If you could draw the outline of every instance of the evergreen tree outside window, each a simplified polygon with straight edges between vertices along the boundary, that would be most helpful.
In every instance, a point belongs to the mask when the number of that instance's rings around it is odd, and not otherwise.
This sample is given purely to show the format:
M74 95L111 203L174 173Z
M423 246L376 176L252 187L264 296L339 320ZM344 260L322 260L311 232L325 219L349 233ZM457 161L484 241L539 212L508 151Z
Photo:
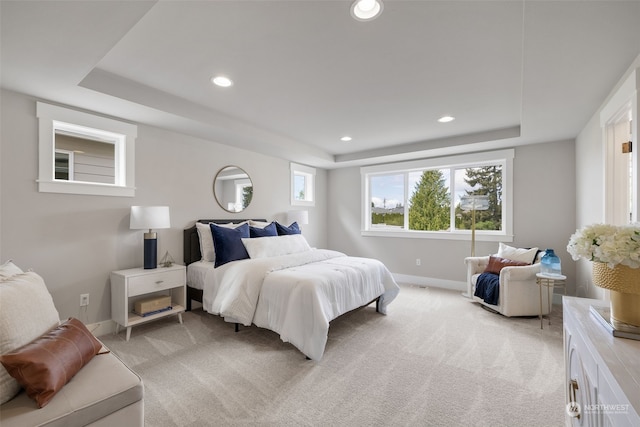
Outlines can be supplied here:
M426 170L421 173L420 181L416 185L413 193L410 199L409 216L409 230L422 230L439 231L446 230L450 228L449 214L450 210L450 196L442 173L447 171L435 170Z
M490 208L486 211L476 212L476 232L479 239L499 241L511 236L512 225L511 180L514 149L500 151L366 167L361 168L363 195L363 235L398 237L433 237L449 239L467 239L471 228L471 213L460 209L460 198L467 195L488 195Z
M460 169L456 170L456 181L464 181L468 186L463 195L487 195L489 199L489 210L476 211L476 230L501 230L502 226L502 165L493 165L480 167ZM458 204L456 208L456 229L463 230L471 230L472 214L470 211L461 211Z

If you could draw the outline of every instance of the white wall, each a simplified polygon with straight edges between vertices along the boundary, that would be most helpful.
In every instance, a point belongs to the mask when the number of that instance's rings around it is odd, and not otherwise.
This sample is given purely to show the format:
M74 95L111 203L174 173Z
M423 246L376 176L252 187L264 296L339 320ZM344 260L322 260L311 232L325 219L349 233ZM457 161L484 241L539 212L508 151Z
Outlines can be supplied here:
M568 277L568 291L572 294L575 272L575 264L566 250L569 237L575 230L575 170L574 141L562 141L515 147L514 169L514 240L509 245L523 247L553 248L562 260L563 271ZM419 283L452 284L466 282L466 273L464 258L470 255L470 242L462 241L409 238L365 237L360 235L361 224L360 215L360 168L355 167L328 171L329 209L328 213L329 247L353 255L378 258L384 262L393 273L414 276L419 279ZM497 242L476 242L476 255L486 255L497 252ZM421 258L421 266L416 266L416 258Z
M11 259L24 269L30 268L43 276L62 319L73 315L90 324L110 319L110 296L109 273L114 270L141 266L143 261L143 230L129 230L129 211L131 205L169 205L171 217L171 229L158 230L158 260L168 251L177 263L183 263L182 230L201 218L263 218L286 221L286 211L290 209L289 192L290 171L288 161L139 124L136 145L136 196L132 198L38 193L36 182L38 167L38 137L35 99L11 92L2 91L0 195L0 262ZM222 211L213 197L213 179L219 169L230 164L241 166L253 179L254 191L252 203L244 212L235 214ZM326 222L326 171L318 169L316 177L316 207L309 207L309 225L303 226L304 233L312 246L326 247L327 241L324 229ZM90 293L90 305L86 313L79 309L80 293Z
M576 150L575 154L576 160L576 224L577 228L594 223L605 223L605 143L600 122L600 113L634 69L640 67L640 55L639 55L603 102L602 106L598 109L576 138ZM606 291L592 284L591 263L585 260L579 260L577 264L576 275L577 295L592 298L607 299ZM640 93L636 93L636 105L640 105ZM638 149L638 141L634 141L634 151Z
M576 140L576 211L576 229L588 224L604 222L604 157L605 153L600 122L599 114L595 114L578 136ZM603 290L593 285L591 281L591 263L584 260L578 260L576 271L576 288L578 296L602 299L604 295Z
M90 324L110 318L109 271L142 265L142 232L128 230L130 205L165 204L171 207L172 229L158 230L160 259L167 249L176 261L182 262L182 230L199 218L232 218L263 217L285 221L285 213L289 208L289 165L287 161L188 136L141 125L136 143L136 197L132 198L37 193L37 120L35 116L35 99L11 92L1 91L2 122L0 152L0 262L10 258L24 268L32 268L44 277L62 318L75 316ZM569 294L602 298L602 290L591 285L589 263L572 261L566 250L567 239L579 226L603 220L604 204L602 141L598 109L574 142L565 141L517 147L514 162L514 240L511 245L551 247L560 255L568 281ZM327 171L319 170L316 179L317 206L310 208L310 224L304 227L304 233L312 246L336 249L352 255L380 258L394 273L457 283L465 281L464 259L470 252L470 242L440 240L364 237L360 235L360 172L358 167ZM212 182L217 171L229 163L243 167L254 181L254 198L248 209L241 214L230 214L220 208L213 197ZM497 244L477 241L476 254L495 253ZM91 303L86 314L78 308L80 293L91 293ZM639 56L630 69L640 66ZM422 260L422 266L415 266L416 257Z

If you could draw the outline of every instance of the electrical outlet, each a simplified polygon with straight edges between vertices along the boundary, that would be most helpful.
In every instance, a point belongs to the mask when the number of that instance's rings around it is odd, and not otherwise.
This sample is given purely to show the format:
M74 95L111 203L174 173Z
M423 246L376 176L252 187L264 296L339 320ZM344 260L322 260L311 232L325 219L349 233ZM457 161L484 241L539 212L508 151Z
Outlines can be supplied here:
M80 297L80 305L81 307L88 306L89 304L89 294L81 294Z
M421 260L422 259L418 258L416 260L416 266L420 266L421 264Z

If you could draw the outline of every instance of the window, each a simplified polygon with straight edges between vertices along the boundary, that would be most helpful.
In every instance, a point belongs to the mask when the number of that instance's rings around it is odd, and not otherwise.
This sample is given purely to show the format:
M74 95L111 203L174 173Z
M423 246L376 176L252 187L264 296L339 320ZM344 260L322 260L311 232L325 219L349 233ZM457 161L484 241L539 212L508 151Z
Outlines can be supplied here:
M47 192L134 197L134 146L138 127L130 124L90 114L38 102L37 113L39 120L39 173L38 184L40 192Z
M73 180L74 151L55 149L55 163L54 180Z
M310 167L291 163L291 205L314 206L315 204L315 181L316 169Z
M361 168L363 203L363 235L401 237L416 237L454 239L467 239L471 231L474 212L462 209L461 200L463 196L483 195L489 197L488 209L475 210L476 238L483 240L510 240L512 232L511 218L512 214L511 189L513 150L499 151L366 167Z

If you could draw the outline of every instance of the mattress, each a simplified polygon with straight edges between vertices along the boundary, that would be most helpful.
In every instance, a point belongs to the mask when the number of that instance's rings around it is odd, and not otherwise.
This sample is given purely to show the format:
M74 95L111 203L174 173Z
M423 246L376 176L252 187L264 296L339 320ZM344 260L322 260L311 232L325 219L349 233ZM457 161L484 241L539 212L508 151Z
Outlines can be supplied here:
M203 290L205 286L207 274L214 271L214 262L198 261L192 263L187 266L187 284L188 286L196 289Z

